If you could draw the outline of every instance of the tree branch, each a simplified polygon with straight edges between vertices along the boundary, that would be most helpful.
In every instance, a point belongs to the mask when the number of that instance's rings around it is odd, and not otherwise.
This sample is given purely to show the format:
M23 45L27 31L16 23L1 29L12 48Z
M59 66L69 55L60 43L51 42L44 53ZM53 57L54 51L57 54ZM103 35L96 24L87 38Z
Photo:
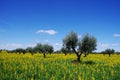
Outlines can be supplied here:
M75 50L76 49L72 47L73 50L78 57L78 52Z

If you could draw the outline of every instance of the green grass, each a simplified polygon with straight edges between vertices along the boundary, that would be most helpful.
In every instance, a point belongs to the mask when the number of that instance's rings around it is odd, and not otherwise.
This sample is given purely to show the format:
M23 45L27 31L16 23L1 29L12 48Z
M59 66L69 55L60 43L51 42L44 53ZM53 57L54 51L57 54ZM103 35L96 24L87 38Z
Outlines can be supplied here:
M32 56L31 54L7 54L6 52L2 52L1 54L0 52L0 80L120 80L120 55L111 55L111 57L110 57L107 55L104 56L99 54L98 55L92 54L88 55L88 57L84 58L82 55L82 62L80 63L72 63L70 62L76 59L76 55L73 55L75 54L65 56L62 54L49 54L48 53L47 58L43 58L43 55L41 54L36 54Z

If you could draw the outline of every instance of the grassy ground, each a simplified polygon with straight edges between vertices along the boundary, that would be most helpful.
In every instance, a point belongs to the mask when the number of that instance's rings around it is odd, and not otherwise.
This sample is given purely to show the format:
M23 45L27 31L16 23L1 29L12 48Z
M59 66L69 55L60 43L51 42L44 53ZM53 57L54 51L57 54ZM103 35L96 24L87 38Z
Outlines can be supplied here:
M76 55L72 54L70 55L69 53L66 57L64 54L49 54L48 53L47 58L44 59L42 54L37 54L33 55L29 54L9 54L5 52L1 52L3 53L0 53L0 80L120 80L120 55L111 55L111 57L110 57L107 55L103 56L105 55L96 54L98 55L93 54L89 54L88 57L84 58L82 55L82 62L80 63L72 63L70 62L76 59Z

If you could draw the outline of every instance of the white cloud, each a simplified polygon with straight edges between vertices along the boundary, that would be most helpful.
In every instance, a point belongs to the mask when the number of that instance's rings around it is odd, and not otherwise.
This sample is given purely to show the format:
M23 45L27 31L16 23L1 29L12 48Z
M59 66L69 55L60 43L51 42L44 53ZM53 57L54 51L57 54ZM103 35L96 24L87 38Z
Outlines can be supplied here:
M113 34L114 37L120 37L120 34Z
M46 33L52 35L56 34L57 32L54 30L39 30L35 33L39 34L42 33Z
M21 47L23 45L21 44L11 43L13 44L7 44L6 47Z
M37 45L35 44L30 44L26 45L26 47L33 47Z
M56 51L61 49L62 45L61 43L53 43L54 50Z
M45 40L45 42L49 42L49 40Z
M24 46L22 44L10 43L8 44L0 45L1 49L11 49L22 48Z
M119 46L119 44L115 43L116 44L111 44L111 46Z
M37 39L34 41L37 43L41 42Z
M62 44L60 43L55 43L56 46L62 46Z
M111 45L109 44L100 44L100 46L104 48L107 48Z
M120 44L118 43L98 43L97 50L95 51L99 52L104 51L104 50L109 48L112 49L116 49L114 50L119 51L120 50L119 47L120 49Z
M0 45L0 49L4 49L11 50L18 48L24 48L24 49L28 47L33 47L37 44L36 43L32 44L26 44L22 45L24 44L12 43L7 43L9 44L4 44Z
M98 46L104 48L115 47L120 45L117 43L110 44L106 43L105 44L101 43L99 43Z

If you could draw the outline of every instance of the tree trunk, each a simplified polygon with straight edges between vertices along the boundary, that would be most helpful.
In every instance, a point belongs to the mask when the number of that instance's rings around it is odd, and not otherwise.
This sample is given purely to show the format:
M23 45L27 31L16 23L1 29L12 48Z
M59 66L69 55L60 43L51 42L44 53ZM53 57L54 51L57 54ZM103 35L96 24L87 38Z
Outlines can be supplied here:
M77 55L77 61L80 62L80 55Z
M88 52L83 53L85 54L84 57L87 57L88 53Z
M22 53L25 54L25 52Z
M67 54L68 53L65 53L65 57Z
M85 53L84 57L87 57L87 54Z
M81 62L81 57L82 53L79 54L79 52L77 56L77 61L80 62Z
M31 55L33 55L33 52L31 52Z
M43 55L45 59L46 57L45 53L44 52Z
M77 61L80 62L82 60L80 60L82 53L78 54L80 53L76 51L75 48L72 47L73 50L77 56Z

